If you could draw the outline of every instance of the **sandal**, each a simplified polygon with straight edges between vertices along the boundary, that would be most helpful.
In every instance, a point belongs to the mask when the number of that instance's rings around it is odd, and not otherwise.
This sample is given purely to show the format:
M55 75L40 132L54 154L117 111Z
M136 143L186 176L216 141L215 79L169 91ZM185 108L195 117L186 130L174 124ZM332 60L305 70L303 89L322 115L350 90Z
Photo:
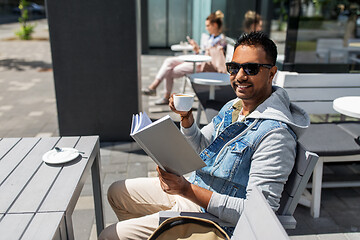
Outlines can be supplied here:
M169 100L166 98L160 98L162 99L158 99L155 103L155 105L165 105L169 104Z
M143 89L142 88L142 93L145 95L152 96L156 96L156 89L152 89L147 88Z

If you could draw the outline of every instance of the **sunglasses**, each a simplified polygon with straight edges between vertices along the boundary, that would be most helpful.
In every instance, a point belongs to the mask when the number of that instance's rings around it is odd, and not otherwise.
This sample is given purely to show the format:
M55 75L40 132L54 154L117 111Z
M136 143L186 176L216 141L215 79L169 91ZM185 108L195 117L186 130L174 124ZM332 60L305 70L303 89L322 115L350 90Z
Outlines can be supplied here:
M235 75L239 72L242 67L243 69L243 71L248 75L257 75L260 69L260 67L265 67L269 69L273 67L273 65L269 64L251 63L240 64L235 62L227 62L226 65L227 70L230 75Z

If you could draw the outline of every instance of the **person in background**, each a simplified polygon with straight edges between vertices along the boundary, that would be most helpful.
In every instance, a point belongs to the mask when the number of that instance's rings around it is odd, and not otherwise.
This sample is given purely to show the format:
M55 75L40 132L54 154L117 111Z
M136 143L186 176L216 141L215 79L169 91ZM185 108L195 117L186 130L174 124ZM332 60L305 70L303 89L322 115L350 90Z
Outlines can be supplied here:
M144 95L156 96L156 89L165 78L165 93L163 97L159 99L154 103L157 105L167 105L169 102L169 98L172 91L173 84L174 78L178 78L184 76L193 72L193 63L189 62L184 62L176 57L169 57L164 61L153 82L146 88L141 90ZM205 54L216 58L216 56L211 56L217 54L219 50L224 57L223 64L218 64L224 67L225 61L225 54L224 49L226 46L225 36L222 34L223 20L224 15L219 9L215 12L210 14L207 18L205 22L206 29L210 35L208 40L205 46ZM209 71L218 71L217 66L210 66L207 64L205 68L201 63L197 63L196 68L196 72ZM192 39L188 38L188 42L193 46L193 51L197 54L200 52L200 48L196 41ZM219 70L220 72L223 70Z
M232 61L226 64L227 70L230 75L230 83L237 97L224 105L218 115L214 117L211 123L200 129L195 122L192 111L177 111L174 106L172 95L169 103L171 110L181 115L181 131L207 165L193 173L189 179L163 171L158 167L159 178L143 178L127 179L113 183L108 190L108 200L120 222L114 224L106 228L100 235L99 239L147 239L159 224L159 212L164 210L200 212L207 211L225 220L235 224L242 211L244 203L255 185L269 192L267 200L275 212L278 208L283 188L293 167L296 153L296 142L310 123L309 118L305 111L290 102L288 95L284 89L272 85L273 78L277 71L276 63L277 53L276 45L263 32L251 32L240 37L236 43ZM232 229L226 229L231 236Z
M263 23L262 19L260 15L254 11L253 11L250 10L245 13L243 24L243 28L245 33L249 33L255 31L262 31L262 27Z

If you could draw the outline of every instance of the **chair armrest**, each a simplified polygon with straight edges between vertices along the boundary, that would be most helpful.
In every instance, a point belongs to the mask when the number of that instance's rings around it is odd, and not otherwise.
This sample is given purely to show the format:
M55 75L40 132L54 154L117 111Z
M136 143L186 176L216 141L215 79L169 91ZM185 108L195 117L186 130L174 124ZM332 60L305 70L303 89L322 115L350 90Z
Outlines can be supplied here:
M295 229L296 227L297 222L295 218L293 216L285 215L277 215L278 218L280 222L284 228L285 229Z

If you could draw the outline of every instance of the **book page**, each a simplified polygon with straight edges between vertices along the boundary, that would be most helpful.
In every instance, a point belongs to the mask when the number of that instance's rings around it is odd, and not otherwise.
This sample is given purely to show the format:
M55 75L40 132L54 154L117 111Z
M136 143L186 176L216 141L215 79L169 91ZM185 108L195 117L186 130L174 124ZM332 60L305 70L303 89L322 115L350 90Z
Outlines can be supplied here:
M140 130L152 123L151 119L148 116L145 112L141 113L143 112L140 112L140 119L139 130Z
M133 114L132 117L131 128L130 133L131 135L134 131L135 125L135 114Z
M139 114L135 114L133 117L132 121L131 134L135 133L139 131L145 127L151 124L152 122L151 120L145 112L144 113L140 112Z

